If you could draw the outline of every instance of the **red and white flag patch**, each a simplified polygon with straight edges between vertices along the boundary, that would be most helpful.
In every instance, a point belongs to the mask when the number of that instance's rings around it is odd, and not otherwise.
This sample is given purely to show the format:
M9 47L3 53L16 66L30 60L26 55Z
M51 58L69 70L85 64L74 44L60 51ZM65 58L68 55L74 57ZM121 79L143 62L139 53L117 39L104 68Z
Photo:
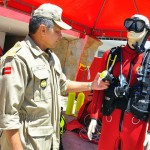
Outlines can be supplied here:
M11 69L13 68L9 67L5 67L4 69L3 67L3 75L10 74L11 74Z

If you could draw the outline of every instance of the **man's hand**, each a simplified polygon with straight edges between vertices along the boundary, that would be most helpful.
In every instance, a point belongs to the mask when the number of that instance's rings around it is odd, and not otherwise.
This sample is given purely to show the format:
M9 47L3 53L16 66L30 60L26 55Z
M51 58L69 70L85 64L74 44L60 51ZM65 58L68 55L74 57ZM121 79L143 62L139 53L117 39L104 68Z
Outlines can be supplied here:
M145 138L144 145L145 149L143 150L150 150L150 133L147 133Z
M109 81L103 81L100 77L100 73L97 73L97 74L92 84L92 89L95 90L102 90L107 89L110 84Z
M18 129L14 129L10 130L4 130L4 134L5 134L9 144L10 144L11 148L11 150L23 150L23 149L20 138Z
M88 133L87 134L89 139L92 140L92 133L96 132L95 131L96 126L97 124L97 120L93 119L92 118L90 124L88 128Z

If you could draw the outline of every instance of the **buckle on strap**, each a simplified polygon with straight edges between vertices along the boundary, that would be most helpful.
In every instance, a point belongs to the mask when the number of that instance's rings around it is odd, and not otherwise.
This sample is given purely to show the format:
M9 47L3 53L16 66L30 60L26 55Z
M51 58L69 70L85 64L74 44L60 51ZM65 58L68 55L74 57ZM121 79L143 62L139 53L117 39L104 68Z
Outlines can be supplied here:
M132 117L132 124L136 125L137 124L141 121L140 120L139 118L137 122L134 121L134 118L136 117Z
M110 115L111 116L106 116L106 121L108 122L112 122L112 116ZM107 118L110 117L110 119Z

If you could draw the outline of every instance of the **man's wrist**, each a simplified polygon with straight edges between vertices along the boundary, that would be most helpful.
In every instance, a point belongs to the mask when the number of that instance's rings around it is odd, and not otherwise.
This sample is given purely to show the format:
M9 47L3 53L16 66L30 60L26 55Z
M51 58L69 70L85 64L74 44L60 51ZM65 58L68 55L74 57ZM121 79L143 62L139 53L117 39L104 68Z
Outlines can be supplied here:
M89 87L87 88L91 91L89 92L93 92L92 86L93 82L89 82L87 86Z

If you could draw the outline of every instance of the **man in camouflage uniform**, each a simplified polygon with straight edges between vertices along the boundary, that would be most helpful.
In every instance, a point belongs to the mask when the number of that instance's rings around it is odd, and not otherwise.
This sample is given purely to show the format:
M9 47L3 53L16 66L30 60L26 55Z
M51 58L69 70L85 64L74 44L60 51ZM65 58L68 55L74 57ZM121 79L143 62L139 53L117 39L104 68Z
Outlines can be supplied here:
M60 108L59 97L61 93L74 91L77 92L82 91L86 91L92 89L99 90L108 88L109 82L104 82L100 79L98 73L93 82L78 82L67 80L65 76L62 71L59 59L50 48L54 48L62 36L61 33L61 29L71 29L71 27L62 21L61 16L62 12L61 8L55 5L49 4L43 4L33 12L29 25L29 35L27 35L24 41L16 43L14 47L9 50L5 55L1 57L0 70L0 98L1 96L0 105L0 127L3 131L1 139L1 146L2 150L48 150L52 149L57 150L59 149L59 130L60 112Z

